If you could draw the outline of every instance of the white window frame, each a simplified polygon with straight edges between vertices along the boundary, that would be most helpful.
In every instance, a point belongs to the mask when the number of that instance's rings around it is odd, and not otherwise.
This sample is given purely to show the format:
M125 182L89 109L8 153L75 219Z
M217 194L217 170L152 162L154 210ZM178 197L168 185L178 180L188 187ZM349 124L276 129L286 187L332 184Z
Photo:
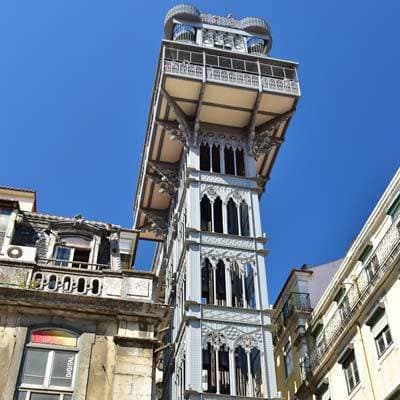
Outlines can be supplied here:
M349 362L349 364L345 367L346 362L344 361L342 365L343 370L346 382L347 389L349 395L355 390L360 383L361 381L360 374L355 355L354 350L353 351L353 355L349 355L349 357L353 357L353 360ZM351 388L350 383L350 376L353 380L354 384ZM358 379L355 378L358 377Z
M380 358L385 354L388 349L393 343L393 338L390 329L389 325L387 324L374 338L378 356L378 358ZM380 339L381 337L385 346L383 350L381 351L378 343ZM390 342L388 338L388 336L390 338Z

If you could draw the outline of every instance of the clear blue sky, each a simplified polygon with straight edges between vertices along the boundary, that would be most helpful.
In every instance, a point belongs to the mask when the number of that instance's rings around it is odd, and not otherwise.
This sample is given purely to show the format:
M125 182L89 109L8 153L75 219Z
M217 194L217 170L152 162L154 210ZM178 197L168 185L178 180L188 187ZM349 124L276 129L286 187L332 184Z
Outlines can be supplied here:
M81 213L87 218L131 226L132 207L151 91L165 13L174 2L170 1L3 0L0 5L0 129L1 135L0 184L37 189L39 211L68 216ZM271 56L300 61L300 76L303 95L267 187L262 203L264 229L269 237L268 277L271 303L291 268L305 263L317 264L341 257L362 225L399 164L400 147L398 97L400 92L398 26L400 3L396 0L376 1L294 0L222 1L195 1L201 11L224 15L230 13L239 18L251 15L265 17L270 23L274 40ZM145 246L138 255L138 267L145 267L152 257Z

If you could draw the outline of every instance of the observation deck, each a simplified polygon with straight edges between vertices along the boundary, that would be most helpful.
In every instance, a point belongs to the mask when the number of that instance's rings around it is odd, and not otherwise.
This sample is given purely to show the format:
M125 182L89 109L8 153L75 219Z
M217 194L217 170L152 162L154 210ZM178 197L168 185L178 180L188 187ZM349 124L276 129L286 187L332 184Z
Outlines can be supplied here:
M180 164L184 150L198 145L200 136L209 132L240 136L246 140L248 153L256 158L256 176L261 192L268 178L280 146L284 141L287 128L301 93L297 73L297 63L273 58L266 54L272 44L269 28L263 20L248 18L237 20L198 14L193 7L173 10L167 14L165 28L167 38L162 41L152 99L141 169L134 208L136 212L135 228L141 230L141 239L163 240L171 202L175 200L180 182L179 172L184 166Z

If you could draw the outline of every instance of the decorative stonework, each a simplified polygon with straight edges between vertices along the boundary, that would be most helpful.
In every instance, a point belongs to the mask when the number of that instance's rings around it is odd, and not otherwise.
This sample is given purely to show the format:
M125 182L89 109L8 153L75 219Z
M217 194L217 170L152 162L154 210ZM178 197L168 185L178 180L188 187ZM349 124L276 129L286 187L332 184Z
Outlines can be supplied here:
M208 143L210 147L214 145L217 146L221 146L221 148L226 147L236 149L241 149L247 151L248 147L247 141L245 137L242 137L238 135L218 133L218 132L203 131L199 136L199 143Z
M220 198L225 205L231 197L238 206L243 199L250 206L250 191L246 189L238 188L232 188L232 186L224 186L214 185L206 183L201 183L201 197L207 195L211 200L215 200L216 197L220 197Z
M213 234L213 233L202 232L201 236L201 240L202 244L207 245L217 246L230 249L235 249L254 250L254 243L253 239L238 236ZM225 256L229 258L229 255Z
M215 247L201 246L201 254L202 258L207 257L211 259L225 259L234 260L240 264L251 263L255 263L255 256L254 252L243 250L244 251L231 248L225 248L227 249Z

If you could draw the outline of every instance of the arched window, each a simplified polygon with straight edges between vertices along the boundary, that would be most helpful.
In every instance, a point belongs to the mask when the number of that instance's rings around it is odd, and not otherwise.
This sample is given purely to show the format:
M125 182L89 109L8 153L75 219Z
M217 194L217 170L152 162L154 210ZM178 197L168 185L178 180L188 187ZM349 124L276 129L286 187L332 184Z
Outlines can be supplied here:
M243 307L243 290L242 275L239 266L234 260L231 265L231 280L232 302L232 307Z
M248 368L247 357L246 353L243 348L240 346L235 349L235 366L236 388L236 395L244 397L248 395L247 391L248 383Z
M252 308L252 309L256 308L256 301L254 283L254 275L252 266L248 263L245 268L245 293L247 308Z
M212 171L215 172L219 173L221 172L220 153L220 146L214 144L212 147Z
M229 350L225 344L220 347L218 354L219 368L218 367L219 390L220 394L230 394L230 375L229 354Z
M203 262L201 270L201 290L202 304L214 304L214 283L212 267L210 262L207 257Z
M211 344L207 342L206 348L202 352L202 358L203 380L203 391L210 393L217 393L217 384L216 380L217 378L216 374L217 370L216 359L216 353Z
M226 288L225 269L225 265L223 261L219 260L217 264L216 271L216 296L217 304L220 305L226 305Z
M238 214L237 207L234 201L230 198L227 204L227 208L228 228L228 233L231 234L237 235L239 234L238 225Z
M248 236L250 235L249 218L248 207L245 201L243 200L240 205L240 217L241 235L244 236Z
M240 176L245 176L245 163L244 152L243 150L238 148L237 150L236 148L236 167L237 175Z
M203 196L200 206L201 210L201 230L204 231L208 231L208 232L212 231L211 207L211 205L210 201L207 196Z
M260 352L257 348L253 348L250 353L250 368L251 372L252 384L253 391L252 396L257 397L262 397L262 380L261 365Z
M17 396L18 400L34 400L38 399L61 400L71 400L73 395L73 389L74 377L76 373L76 365L78 353L78 335L70 331L54 328L32 330L25 351L21 369Z
M200 146L200 169L204 171L210 171L210 148L208 144L209 143L202 143Z
M234 155L233 149L230 147L226 147L224 148L225 168L225 173L228 174L235 175Z
M222 200L218 197L217 197L213 204L214 228L214 232L221 233L223 233L223 225L222 206Z

